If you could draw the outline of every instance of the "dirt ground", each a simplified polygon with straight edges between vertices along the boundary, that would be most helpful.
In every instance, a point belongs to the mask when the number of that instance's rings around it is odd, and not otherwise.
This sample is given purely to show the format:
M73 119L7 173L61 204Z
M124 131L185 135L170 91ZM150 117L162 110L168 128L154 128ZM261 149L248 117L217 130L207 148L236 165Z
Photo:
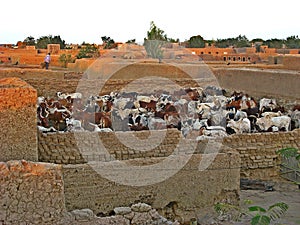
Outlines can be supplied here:
M241 208L246 210L250 206L259 206L268 209L268 207L276 203L281 202L286 203L289 207L285 214L275 221L270 222L273 225L300 225L300 190L297 185L292 183L288 181L281 181L279 182L274 182L273 191L255 190L241 190L240 197L241 198L240 202ZM233 217L231 213L229 216L227 215L220 217L216 217L207 219L202 222L202 221L198 224L205 225L211 224L218 225L250 225L252 217L248 216L242 216L237 222L236 219L229 219ZM248 205L244 204L245 200L250 200L253 202Z
M297 185L290 182L279 182L274 184L274 191L267 192L260 190L245 190L241 191L241 201L249 199L252 200L254 205L263 206L261 207L267 208L271 205L278 202L282 202L286 203L289 207L285 215L273 224L292 225L300 224L300 190ZM242 224L241 222L236 224Z

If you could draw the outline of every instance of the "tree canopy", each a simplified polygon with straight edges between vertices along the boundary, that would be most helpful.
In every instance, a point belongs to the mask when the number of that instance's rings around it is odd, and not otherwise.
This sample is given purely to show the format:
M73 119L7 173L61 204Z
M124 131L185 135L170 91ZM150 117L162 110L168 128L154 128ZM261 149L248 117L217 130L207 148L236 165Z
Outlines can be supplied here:
M249 41L245 35L240 35L237 37L233 38L221 39L217 39L216 43L215 41L215 46L221 48L235 47L239 48L246 47L250 47L251 45L250 41Z
M164 31L159 28L155 25L154 21L151 21L150 24L150 29L151 30L147 31L147 36L146 40L155 40L166 41L168 40L167 36Z
M202 36L198 35L196 36L192 36L187 42L187 47L190 48L201 48L205 47L205 42Z
M59 44L61 49L64 49L66 45L64 39L63 41L59 35L57 36L47 35L49 36L43 36L38 39L37 39L36 43L36 47L40 49L46 49L48 44Z
M104 42L104 49L109 49L114 48L116 47L115 42L111 37L103 36L101 37L103 44Z
M286 42L286 44L285 42L287 48L296 49L296 48L300 48L300 40L298 36L297 34L297 36L293 36L287 37Z
M87 43L84 42L81 46L80 50L78 54L76 56L77 59L86 58L94 58L99 57L100 54L97 47L94 45Z
M168 38L164 31L156 26L153 20L150 23L150 28L148 32L147 30L147 36L148 37L144 38L144 45L148 55L149 56L153 58L162 59L163 53L162 47L168 42L174 42L178 41L179 43L179 39L176 40L171 38Z
M36 44L35 38L31 36L28 36L25 40L24 38L24 42L23 40L24 45L29 46L35 46Z

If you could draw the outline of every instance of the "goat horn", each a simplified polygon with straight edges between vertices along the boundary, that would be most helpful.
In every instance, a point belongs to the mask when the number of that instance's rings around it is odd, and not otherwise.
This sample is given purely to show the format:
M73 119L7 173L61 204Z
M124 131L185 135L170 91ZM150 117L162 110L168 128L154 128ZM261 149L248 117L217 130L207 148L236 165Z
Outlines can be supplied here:
M42 119L46 118L42 116L42 112L41 111L39 115Z

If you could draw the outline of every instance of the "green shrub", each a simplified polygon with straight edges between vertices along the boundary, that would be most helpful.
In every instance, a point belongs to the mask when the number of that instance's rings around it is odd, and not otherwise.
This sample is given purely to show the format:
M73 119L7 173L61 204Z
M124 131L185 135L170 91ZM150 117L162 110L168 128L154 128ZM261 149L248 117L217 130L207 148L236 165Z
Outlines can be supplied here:
M283 202L279 202L272 205L267 209L264 208L260 206L251 206L246 209L233 205L225 203L219 203L215 204L214 208L217 213L222 216L227 214L233 215L233 219L236 220L240 220L243 216L247 215L251 217L251 225L268 225L272 222L270 221L275 221L285 214L285 213L288 209L288 205ZM248 200L247 200L246 204L250 204L253 202Z
M59 58L59 61L64 68L66 68L68 63L73 63L75 61L70 54L66 55L67 54L61 54Z
M93 45L89 44L84 44L86 45L82 45L79 52L76 57L77 59L86 58L94 58L99 57L100 54L99 53L98 48Z

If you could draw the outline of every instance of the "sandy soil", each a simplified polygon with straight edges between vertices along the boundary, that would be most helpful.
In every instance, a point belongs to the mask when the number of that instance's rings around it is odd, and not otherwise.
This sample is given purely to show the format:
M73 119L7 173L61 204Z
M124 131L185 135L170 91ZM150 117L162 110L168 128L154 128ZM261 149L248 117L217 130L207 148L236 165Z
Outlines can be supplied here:
M289 182L278 182L280 183L275 183L274 187L274 191L267 192L260 190L245 190L241 191L241 201L248 199L253 201L254 205L263 206L261 207L267 208L271 205L280 202L284 202L288 204L289 208L285 215L273 224L278 224L293 225L300 224L300 190L297 185ZM236 223L239 224L244 224L242 223Z
M281 218L271 222L272 225L300 225L300 190L297 185L287 181L281 181L275 183L274 187L274 191L252 190L241 190L240 196L241 202L240 200L241 208L246 209L250 206L259 206L268 209L268 207L276 203L281 202L286 203L289 207L287 211ZM238 222L234 219L229 219L234 217L231 215L226 214L225 216L211 218L199 224L206 225L210 224L219 225L250 225L252 217L246 215L241 217ZM247 205L243 204L245 200L251 200L252 204Z

